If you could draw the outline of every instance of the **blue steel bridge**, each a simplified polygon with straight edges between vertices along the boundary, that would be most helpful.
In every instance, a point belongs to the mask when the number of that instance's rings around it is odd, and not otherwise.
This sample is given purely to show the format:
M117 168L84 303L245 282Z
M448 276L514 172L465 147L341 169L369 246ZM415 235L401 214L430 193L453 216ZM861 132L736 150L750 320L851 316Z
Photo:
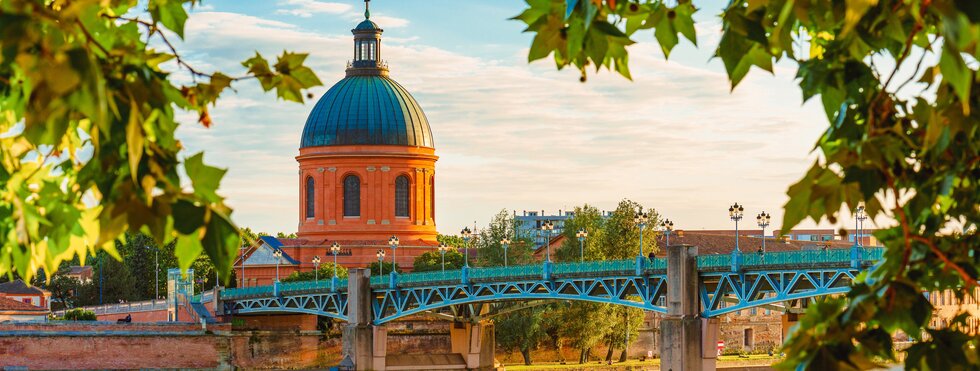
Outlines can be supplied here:
M466 267L456 270L394 274L370 277L372 323L377 326L406 316L470 304L551 300L574 300L622 305L660 313L667 313L668 262L663 258L639 258L628 260L596 261L558 263L551 262L505 267ZM882 258L883 248L860 248L757 253L739 253L697 256L697 293L700 317L709 318L749 308L796 301L820 296L846 293L856 276ZM220 295L225 314L303 313L348 320L348 280L335 278L316 281L287 283L223 290Z

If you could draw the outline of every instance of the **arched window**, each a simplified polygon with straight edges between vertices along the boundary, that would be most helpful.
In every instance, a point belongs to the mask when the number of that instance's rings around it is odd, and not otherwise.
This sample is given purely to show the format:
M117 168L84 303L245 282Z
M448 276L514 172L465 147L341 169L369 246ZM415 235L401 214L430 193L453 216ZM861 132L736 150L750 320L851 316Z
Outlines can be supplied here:
M313 177L307 177L306 184L306 198L305 202L306 210L306 218L315 218L315 182Z
M355 175L349 175L344 178L343 206L344 208L344 217L355 217L360 216L360 179Z
M401 175L396 178L395 183L395 217L409 217L409 206L410 202L409 187L409 181L407 176Z

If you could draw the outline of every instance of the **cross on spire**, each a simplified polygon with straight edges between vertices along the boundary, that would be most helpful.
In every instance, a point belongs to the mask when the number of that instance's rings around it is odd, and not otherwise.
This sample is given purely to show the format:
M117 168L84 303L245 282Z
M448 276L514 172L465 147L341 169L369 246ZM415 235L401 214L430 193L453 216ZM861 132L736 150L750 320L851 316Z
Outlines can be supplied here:
M365 4L365 11L364 16L365 14L365 19L369 19L370 18L369 5L370 0L364 0Z

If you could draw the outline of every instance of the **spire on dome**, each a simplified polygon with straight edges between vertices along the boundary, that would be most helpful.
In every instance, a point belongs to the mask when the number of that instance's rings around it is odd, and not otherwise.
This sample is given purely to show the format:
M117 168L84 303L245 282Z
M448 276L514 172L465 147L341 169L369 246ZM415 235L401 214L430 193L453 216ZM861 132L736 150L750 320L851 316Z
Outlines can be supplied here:
M370 18L369 5L370 0L365 0L365 19L369 19Z

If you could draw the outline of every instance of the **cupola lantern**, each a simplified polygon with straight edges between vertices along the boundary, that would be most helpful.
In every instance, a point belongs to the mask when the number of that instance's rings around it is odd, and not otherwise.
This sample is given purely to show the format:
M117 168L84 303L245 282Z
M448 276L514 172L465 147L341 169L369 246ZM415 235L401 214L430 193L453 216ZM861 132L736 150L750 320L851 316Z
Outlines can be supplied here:
M348 67L346 71L347 76L356 76L377 75L386 76L388 72L387 65L381 60L381 34L384 30L379 28L377 24L370 20L369 4L370 0L365 0L365 19L351 30L354 36L354 58L352 63Z

